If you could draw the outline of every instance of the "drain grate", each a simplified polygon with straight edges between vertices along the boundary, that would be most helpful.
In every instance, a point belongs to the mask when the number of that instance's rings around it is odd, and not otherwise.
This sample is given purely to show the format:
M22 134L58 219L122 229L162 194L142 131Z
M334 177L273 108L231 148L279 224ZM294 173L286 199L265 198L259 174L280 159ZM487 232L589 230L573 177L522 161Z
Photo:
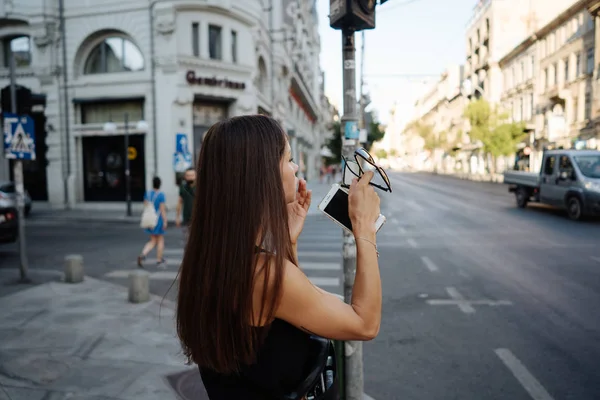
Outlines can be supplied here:
M198 369L192 369L165 376L167 381L173 389L182 400L209 400L208 396L202 382Z

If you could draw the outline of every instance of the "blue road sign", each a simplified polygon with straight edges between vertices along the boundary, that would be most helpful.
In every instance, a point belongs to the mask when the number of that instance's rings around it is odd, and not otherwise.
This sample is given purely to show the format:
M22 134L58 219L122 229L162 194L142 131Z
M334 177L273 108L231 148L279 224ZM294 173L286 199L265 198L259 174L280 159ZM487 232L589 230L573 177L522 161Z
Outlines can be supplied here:
M175 152L177 153L186 154L190 154L187 135L183 133L177 133L176 136L176 148Z
M174 168L175 172L184 172L189 168L192 166L192 162L191 155L190 153L186 154L180 153L174 153Z
M9 159L36 160L35 145L35 137L34 122L32 118L27 115L21 115L5 112L3 113L4 125L4 145L5 157Z
M345 122L344 131L344 135L346 139L359 139L360 131L359 133L358 124L356 121L347 121Z

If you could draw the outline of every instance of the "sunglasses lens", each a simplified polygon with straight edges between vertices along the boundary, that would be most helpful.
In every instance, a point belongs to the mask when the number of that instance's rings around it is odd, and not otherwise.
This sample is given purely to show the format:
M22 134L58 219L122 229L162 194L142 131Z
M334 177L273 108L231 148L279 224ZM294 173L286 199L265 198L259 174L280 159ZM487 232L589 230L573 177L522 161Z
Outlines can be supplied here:
M345 163L343 177L343 183L349 185L353 182L351 181L356 177L360 177L361 173L358 163L354 161L347 160Z
M355 153L367 161L375 163L374 162L374 160L372 156L363 148L360 148L356 150Z
M388 184L385 179L383 174L385 173L381 170L381 169L370 163L365 162L364 164L363 162L363 171L365 172L369 171L373 171L374 175L372 179L371 180L371 184L374 184L381 187L387 188Z

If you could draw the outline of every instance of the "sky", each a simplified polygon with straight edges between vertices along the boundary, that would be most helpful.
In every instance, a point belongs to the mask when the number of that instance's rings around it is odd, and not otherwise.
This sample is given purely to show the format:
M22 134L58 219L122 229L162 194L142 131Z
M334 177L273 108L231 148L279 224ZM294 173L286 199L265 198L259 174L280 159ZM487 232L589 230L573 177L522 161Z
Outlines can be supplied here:
M395 104L398 113L408 114L419 93L423 91L426 80L436 79L449 65L465 63L465 28L477 0L389 0L383 5L376 7L376 29L365 31L365 92L369 92L372 100L371 109L375 110L380 121L386 124L389 120L389 112ZM341 31L329 27L329 0L317 0L321 41L321 66L325 74L325 93L342 113L342 66ZM357 92L360 73L361 41L361 32L356 34Z

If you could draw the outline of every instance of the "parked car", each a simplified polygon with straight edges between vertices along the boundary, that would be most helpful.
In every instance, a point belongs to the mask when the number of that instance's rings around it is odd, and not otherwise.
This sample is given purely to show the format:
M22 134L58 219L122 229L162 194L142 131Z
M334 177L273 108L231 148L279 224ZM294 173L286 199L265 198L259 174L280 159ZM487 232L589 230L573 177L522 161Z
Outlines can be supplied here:
M565 209L569 217L574 220L579 220L587 216L600 215L600 151L588 150L552 150L544 152L542 167L540 173L517 171L505 171L504 176L504 183L510 185L508 190L515 193L517 206L524 209L530 201L538 202Z
M14 182L4 181L0 181L0 208L17 208L16 194L16 190ZM32 201L29 193L25 190L25 205L24 210L25 216L28 216L31 210L32 206Z
M18 225L17 221L18 216L16 208L0 208L0 243L11 243L16 241L18 237Z

